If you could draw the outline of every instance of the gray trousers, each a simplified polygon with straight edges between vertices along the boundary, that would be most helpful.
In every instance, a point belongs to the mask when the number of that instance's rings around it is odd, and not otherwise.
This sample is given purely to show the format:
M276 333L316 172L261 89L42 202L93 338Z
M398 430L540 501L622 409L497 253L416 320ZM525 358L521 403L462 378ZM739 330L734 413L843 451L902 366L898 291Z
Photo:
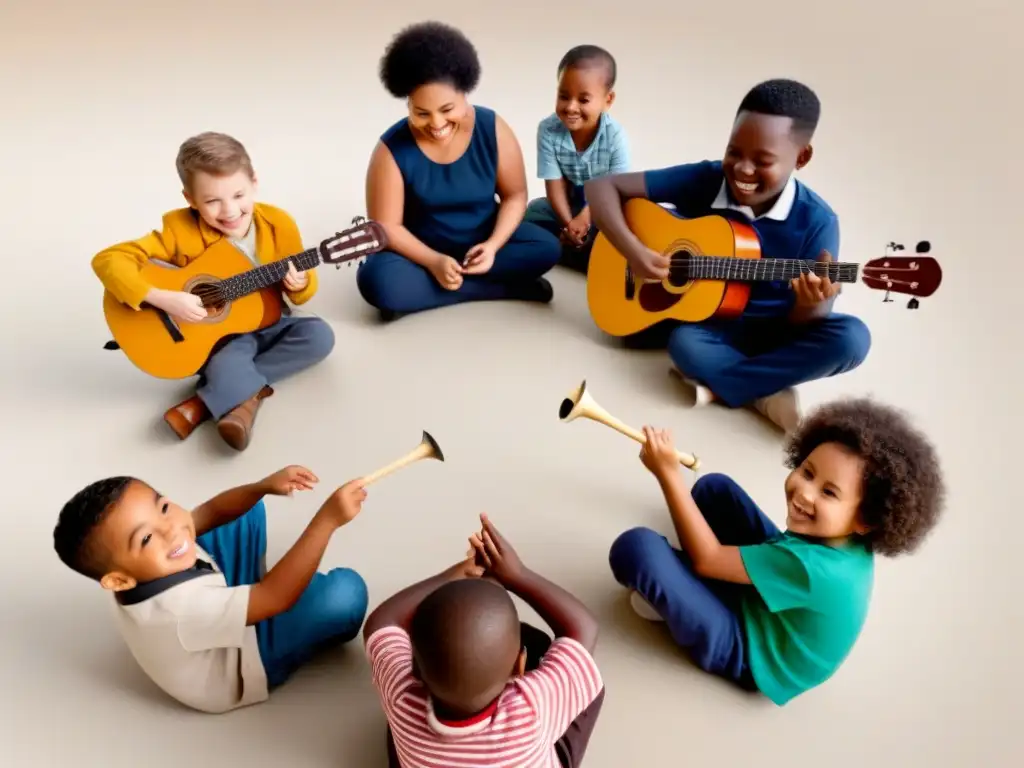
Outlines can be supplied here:
M214 419L218 419L259 392L266 385L270 385L320 362L332 351L335 341L334 332L328 323L317 317L286 315L271 327L230 338L213 352L201 371L197 394L207 407Z

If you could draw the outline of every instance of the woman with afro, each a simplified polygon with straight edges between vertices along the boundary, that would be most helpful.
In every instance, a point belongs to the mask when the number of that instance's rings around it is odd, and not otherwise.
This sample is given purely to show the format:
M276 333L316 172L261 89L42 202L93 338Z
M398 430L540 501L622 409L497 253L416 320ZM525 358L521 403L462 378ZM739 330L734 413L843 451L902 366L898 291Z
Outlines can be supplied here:
M944 482L932 444L896 410L868 399L850 399L828 404L806 419L788 441L787 454L788 475L784 484L786 527L781 532L734 480L723 474L706 475L686 489L669 433L645 428L647 440L640 456L663 490L681 550L653 529L640 527L624 532L611 546L610 565L616 580L630 590L634 610L647 620L664 621L672 637L702 669L762 694L779 706L828 680L848 657L866 620L873 588L875 556L896 556L914 551L936 525L944 502Z
M386 227L390 250L369 256L356 276L360 294L386 318L464 302L501 299L547 302L553 297L550 284L543 277L561 257L558 239L533 223L523 223L527 200L526 174L520 145L507 123L490 109L469 103L467 96L477 85L481 69L475 48L460 31L439 23L427 22L407 27L393 39L381 61L380 78L390 94L407 101L408 115L385 130L372 155L367 174L367 215Z

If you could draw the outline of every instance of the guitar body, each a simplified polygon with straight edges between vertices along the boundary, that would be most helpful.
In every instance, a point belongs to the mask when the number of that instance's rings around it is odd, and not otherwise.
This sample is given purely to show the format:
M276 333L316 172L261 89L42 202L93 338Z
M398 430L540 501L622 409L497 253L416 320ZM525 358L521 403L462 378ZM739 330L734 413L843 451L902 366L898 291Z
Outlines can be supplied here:
M752 227L716 215L684 220L658 204L642 199L631 199L624 204L623 211L629 228L647 248L672 258L669 277L662 281L642 281L634 276L626 260L601 233L597 235L591 253L587 277L587 294L589 309L595 323L603 332L620 337L634 334L665 320L694 323L714 317L729 318L741 315L750 296L750 283L712 279L690 279L685 269L688 256L703 256L757 259L761 257L760 240Z
M114 339L124 353L135 366L154 377L169 379L187 378L198 373L219 341L228 336L250 332L273 325L282 315L282 299L278 288L267 287L216 307L207 307L208 316L197 323L178 322L159 310L144 304L138 311L121 303L108 292L104 292L103 309L106 321ZM155 287L173 291L195 292L197 288L252 270L253 265L230 241L223 239L216 242L198 258L182 268L153 261L141 269L142 277Z

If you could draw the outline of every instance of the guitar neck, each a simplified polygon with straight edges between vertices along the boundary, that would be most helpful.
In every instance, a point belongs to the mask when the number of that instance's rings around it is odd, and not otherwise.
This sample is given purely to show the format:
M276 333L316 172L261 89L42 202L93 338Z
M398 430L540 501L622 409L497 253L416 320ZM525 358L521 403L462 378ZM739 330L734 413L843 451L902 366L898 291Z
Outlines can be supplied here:
M300 253L270 263L264 264L224 280L219 285L221 297L226 301L232 301L281 282L287 273L289 263L294 264L297 271L305 271L317 267L321 261L319 249L314 247Z
M703 279L745 281L788 281L796 278L805 273L813 273L821 277L827 277L831 282L850 283L857 282L859 267L857 263L839 262L813 262L797 259L755 259L731 257L697 256L690 255L686 260L688 273L692 278Z

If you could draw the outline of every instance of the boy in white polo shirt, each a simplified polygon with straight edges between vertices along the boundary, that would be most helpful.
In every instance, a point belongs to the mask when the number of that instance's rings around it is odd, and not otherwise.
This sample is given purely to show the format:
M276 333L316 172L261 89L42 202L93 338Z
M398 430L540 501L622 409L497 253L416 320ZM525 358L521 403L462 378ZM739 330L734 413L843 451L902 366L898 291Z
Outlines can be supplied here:
M545 182L545 197L532 200L524 218L560 237L563 247L561 264L577 271L586 272L596 229L592 223L583 185L592 179L611 174L627 172L630 168L630 149L625 130L608 112L614 100L617 65L613 56L605 49L592 45L579 45L567 52L558 65L558 85L555 111L539 123L537 134L537 176Z
M323 504L296 543L270 571L265 573L266 531L265 495L288 495L297 490L311 490L318 479L306 468L291 465L257 483L228 490L192 511L180 507L141 480L121 476L96 481L80 491L64 505L54 531L54 546L63 563L114 593L118 627L136 661L160 688L186 706L209 713L221 713L266 700L269 694L324 645L347 642L357 636L368 606L367 585L357 573L344 567L319 574L318 566L333 532L359 515L365 494L358 479L339 488Z

